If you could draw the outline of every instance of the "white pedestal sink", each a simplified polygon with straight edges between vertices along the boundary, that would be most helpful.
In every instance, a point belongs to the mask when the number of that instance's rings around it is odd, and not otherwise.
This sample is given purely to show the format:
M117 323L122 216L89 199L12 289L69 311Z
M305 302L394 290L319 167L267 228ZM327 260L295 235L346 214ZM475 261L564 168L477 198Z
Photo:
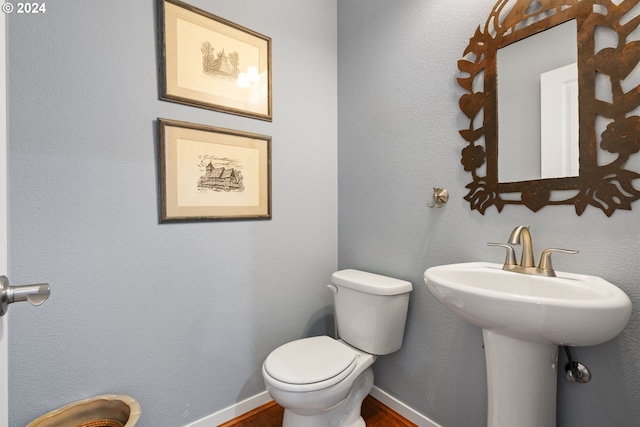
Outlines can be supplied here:
M474 262L431 267L424 272L425 281L432 294L449 309L462 318L483 329L487 371L488 397L488 427L554 427L556 423L557 365L559 345L586 346L604 343L619 334L628 322L631 311L631 302L625 293L614 285L598 277L556 271L557 277L544 277L503 271L500 264Z

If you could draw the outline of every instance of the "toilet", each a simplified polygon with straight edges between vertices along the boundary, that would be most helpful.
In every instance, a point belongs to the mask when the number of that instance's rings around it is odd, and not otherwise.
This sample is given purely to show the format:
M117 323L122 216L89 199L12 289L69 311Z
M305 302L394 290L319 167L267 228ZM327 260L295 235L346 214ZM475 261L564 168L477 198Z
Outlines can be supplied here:
M385 355L399 350L403 340L409 297L412 287L411 282L353 269L347 269L332 273L332 284L327 285L333 292L339 339L323 336L310 337L286 343L270 353L263 364L262 371L267 390L273 399L284 408L283 427L365 427L365 423L360 414L362 402L373 386L373 371L371 367L379 355Z

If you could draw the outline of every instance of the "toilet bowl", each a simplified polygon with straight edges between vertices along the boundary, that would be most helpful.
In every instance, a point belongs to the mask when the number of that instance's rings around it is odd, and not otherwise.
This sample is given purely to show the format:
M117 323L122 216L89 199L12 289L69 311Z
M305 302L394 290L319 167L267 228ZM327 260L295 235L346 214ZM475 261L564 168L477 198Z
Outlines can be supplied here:
M372 389L374 376L371 366L379 355L388 354L400 348L405 325L409 291L413 290L410 282L355 270L343 270L333 274L330 288L334 293L339 339L323 336L305 338L287 343L272 351L263 363L262 372L267 390L273 399L284 408L283 427L365 427L365 423L360 414L362 402Z
M267 358L263 365L263 375L267 389L272 398L286 409L283 426L315 427L340 426L356 427L365 425L360 416L360 408L362 401L370 391L373 385L373 374L371 366L377 357L358 350L341 341L325 336L319 336L291 342L280 347Z

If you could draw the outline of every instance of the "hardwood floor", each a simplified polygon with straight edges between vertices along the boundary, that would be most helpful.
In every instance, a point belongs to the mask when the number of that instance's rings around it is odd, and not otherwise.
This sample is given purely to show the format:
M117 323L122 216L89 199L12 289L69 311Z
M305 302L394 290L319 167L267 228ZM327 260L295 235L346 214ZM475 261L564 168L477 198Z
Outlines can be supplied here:
M367 396L364 401L362 407L362 415L366 423L367 427L418 427L417 425L405 419L395 412L371 396ZM270 402L248 413L226 423L222 424L217 427L281 427L284 409L274 402Z

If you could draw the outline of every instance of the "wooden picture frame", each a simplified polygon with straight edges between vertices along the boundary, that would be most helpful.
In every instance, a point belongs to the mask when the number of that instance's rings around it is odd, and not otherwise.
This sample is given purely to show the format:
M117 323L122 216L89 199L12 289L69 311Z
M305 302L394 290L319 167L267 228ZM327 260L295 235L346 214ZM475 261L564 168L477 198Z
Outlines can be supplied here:
M271 219L271 137L257 134L228 129L158 118L159 140L159 162L160 222L203 221L254 219Z
M164 100L272 122L271 55L271 38L177 0L158 0L158 31L159 37L160 99Z

